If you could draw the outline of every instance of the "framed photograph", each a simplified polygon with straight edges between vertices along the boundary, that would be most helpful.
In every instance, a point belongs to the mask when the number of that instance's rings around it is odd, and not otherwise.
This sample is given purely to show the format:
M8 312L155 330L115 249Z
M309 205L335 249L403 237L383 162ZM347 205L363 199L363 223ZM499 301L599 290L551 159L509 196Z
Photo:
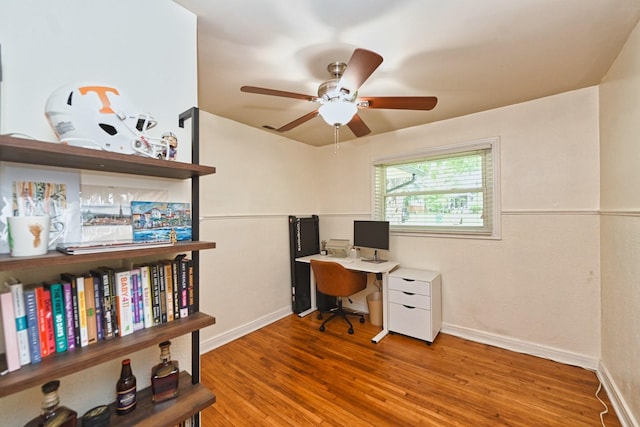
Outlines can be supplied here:
M7 162L2 165L0 176L0 191L2 203L0 214L0 253L9 253L8 243L7 216L42 215L50 215L53 222L62 223L64 228L62 236L58 243L62 242L77 241L80 237L80 174L67 169L21 164L16 164Z
M177 241L186 240L191 240L192 236L191 208L189 203L162 202L132 201L131 205L132 217L133 241L171 241L173 236Z
M81 220L82 228L81 232L82 238L78 241L87 242L124 241L133 239L132 228L132 219L131 204L133 200L148 200L160 202L168 200L168 192L164 190L158 190L109 186L87 185L82 184L81 189Z

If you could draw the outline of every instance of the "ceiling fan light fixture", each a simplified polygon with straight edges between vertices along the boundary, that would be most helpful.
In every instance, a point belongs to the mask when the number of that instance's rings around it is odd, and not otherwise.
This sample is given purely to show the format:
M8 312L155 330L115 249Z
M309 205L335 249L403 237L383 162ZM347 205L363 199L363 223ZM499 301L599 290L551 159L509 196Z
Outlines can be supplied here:
M355 103L338 100L326 103L321 106L318 111L321 116L325 121L327 123L332 126L341 126L349 123L357 112L357 106Z

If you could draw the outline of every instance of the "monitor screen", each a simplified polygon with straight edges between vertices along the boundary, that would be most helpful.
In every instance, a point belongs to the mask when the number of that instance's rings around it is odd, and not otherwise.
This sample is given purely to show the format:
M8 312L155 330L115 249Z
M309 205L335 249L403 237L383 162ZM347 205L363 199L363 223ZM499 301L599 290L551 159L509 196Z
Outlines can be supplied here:
M354 223L354 246L374 249L389 250L389 221L374 221L356 220Z

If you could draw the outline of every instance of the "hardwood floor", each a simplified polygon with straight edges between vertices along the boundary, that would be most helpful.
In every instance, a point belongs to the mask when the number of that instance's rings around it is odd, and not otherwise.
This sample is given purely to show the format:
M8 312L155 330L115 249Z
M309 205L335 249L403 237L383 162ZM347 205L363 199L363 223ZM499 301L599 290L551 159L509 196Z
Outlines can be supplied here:
M348 335L346 325L337 319L329 323L324 333L318 331L319 322L314 314L301 319L293 315L203 355L201 381L216 393L217 402L202 413L203 426L477 426L600 426L600 412L605 409L595 396L599 382L594 372L465 340L441 333L432 345L400 335L390 335L375 345L370 340L380 329L367 323L354 323L355 335ZM609 413L603 416L607 427L621 426L603 389L599 395L608 405Z

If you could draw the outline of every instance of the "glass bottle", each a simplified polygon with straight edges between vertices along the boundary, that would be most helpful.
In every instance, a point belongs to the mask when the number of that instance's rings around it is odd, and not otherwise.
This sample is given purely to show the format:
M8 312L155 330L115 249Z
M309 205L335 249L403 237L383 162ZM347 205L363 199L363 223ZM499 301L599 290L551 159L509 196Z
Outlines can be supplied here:
M131 368L130 359L126 359L122 361L121 374L116 386L116 413L119 415L127 414L135 409L137 402L137 397L136 378L133 374Z
M61 381L55 380L47 383L42 386L43 400L41 408L41 415L28 422L24 427L38 427L42 426L61 427L75 427L77 423L77 412L59 404L58 389Z
M161 362L153 367L151 373L152 399L154 403L162 402L176 397L178 393L179 371L178 361L171 360L170 349L171 341L165 341L159 344L161 351L160 358Z

